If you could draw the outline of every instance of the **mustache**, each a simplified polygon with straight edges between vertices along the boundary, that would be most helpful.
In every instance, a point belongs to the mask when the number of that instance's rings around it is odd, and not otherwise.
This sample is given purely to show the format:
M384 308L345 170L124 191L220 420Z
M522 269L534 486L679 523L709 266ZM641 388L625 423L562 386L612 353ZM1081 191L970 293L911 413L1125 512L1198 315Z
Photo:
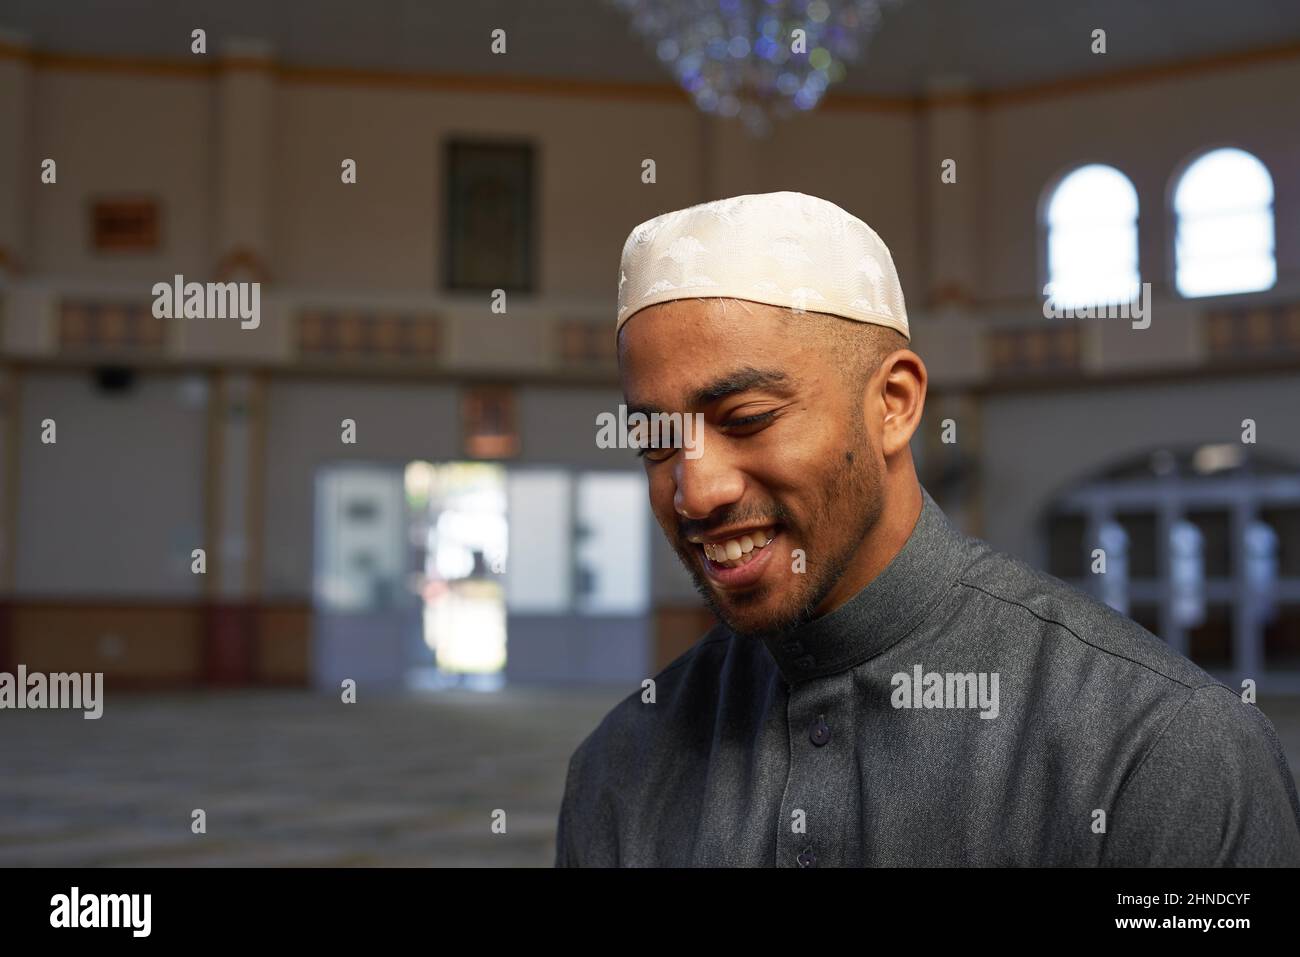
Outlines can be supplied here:
M715 530L733 526L773 526L778 524L789 525L792 517L789 510L780 505L776 505L764 511L731 509L712 515L706 519L690 520L678 520L678 535L681 540L685 540L692 536L707 536Z

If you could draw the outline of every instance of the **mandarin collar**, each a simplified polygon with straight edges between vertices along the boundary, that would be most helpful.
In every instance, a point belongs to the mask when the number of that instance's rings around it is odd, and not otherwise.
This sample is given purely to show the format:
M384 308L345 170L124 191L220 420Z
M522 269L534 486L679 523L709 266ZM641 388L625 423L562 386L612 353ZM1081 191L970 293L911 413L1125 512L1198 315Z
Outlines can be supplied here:
M786 681L792 684L842 672L886 650L911 630L935 605L970 560L969 547L974 543L955 528L922 486L922 508L913 529L902 548L880 574L841 606L829 613L782 634L762 639Z

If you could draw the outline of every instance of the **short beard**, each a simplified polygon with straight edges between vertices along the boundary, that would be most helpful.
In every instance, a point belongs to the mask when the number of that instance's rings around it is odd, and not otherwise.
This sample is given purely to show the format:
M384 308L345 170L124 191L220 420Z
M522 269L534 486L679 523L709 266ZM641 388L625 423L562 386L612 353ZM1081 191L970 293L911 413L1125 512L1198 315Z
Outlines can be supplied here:
M818 608L838 583L849 566L870 529L878 522L883 509L881 476L871 465L874 459L860 410L851 440L851 452L843 458L817 505L814 521L824 530L851 524L854 532L827 562L814 565L821 571L809 579L804 598L792 610L759 628L743 628L730 618L719 602L693 552L674 546L675 551L690 575L696 589L715 616L741 639L766 639L780 636L815 619ZM735 599L741 605L756 596L742 595ZM858 510L850 516L843 515L841 510L855 506ZM783 508L777 514L787 514Z

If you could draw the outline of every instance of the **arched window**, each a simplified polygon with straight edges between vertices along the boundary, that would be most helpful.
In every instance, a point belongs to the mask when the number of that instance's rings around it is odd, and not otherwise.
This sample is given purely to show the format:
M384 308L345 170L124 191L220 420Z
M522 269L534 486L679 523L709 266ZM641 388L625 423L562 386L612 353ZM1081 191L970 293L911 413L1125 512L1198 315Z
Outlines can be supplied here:
M1073 170L1058 183L1046 207L1048 293L1058 306L1067 307L1135 301L1139 291L1137 220L1139 204L1136 190L1126 176L1115 168L1100 164L1090 164Z
M1176 285L1180 295L1191 297L1246 292L1270 288L1276 282L1276 263L1274 255L1273 181L1266 167L1253 155L1237 148L1222 148L1206 153L1190 165L1182 175L1174 192Z

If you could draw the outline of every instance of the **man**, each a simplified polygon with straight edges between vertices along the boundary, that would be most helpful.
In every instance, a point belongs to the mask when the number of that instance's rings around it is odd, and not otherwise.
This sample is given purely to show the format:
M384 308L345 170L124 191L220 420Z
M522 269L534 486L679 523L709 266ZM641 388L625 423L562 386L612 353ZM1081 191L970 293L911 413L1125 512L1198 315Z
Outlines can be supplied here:
M673 447L643 449L653 514L721 623L608 715L572 756L557 833L557 866L1114 865L1300 865L1300 800L1273 727L1260 711L1131 621L1085 595L956 531L918 483L908 445L922 420L927 381L924 363L914 352L892 256L873 230L832 203L794 192L732 197L657 217L634 229L623 250L619 288L619 362L628 410L702 413L705 427L695 455Z

